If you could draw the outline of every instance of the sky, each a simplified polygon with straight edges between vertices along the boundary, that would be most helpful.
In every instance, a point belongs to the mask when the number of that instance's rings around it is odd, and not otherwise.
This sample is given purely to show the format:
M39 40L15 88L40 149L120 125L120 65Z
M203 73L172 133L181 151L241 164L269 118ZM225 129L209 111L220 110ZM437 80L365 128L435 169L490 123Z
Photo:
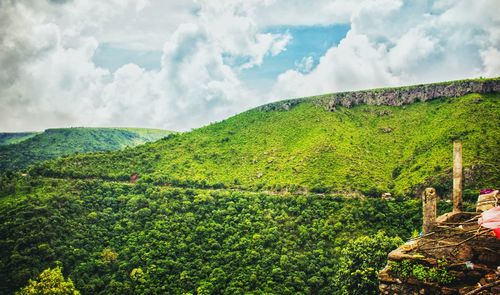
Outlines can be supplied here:
M435 1L369 0L315 0L211 0L181 1L159 0L0 0L0 131L37 131L55 127L90 126L115 127L145 127L184 131L222 120L250 108L278 100L333 92L481 77L497 77L500 72L500 0L439 0Z

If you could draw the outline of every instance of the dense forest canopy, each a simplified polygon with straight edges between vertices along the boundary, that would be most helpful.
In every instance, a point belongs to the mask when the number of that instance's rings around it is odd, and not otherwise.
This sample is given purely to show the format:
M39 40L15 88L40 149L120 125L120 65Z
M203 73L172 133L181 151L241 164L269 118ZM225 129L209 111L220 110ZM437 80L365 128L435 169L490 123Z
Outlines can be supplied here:
M378 199L353 198L349 199L339 196L306 195L302 196L276 195L225 190L179 189L152 186L140 183L135 185L84 180L72 181L62 180L22 179L17 182L19 195L15 197L3 197L0 209L1 265L1 293L8 293L21 287L31 278L58 261L62 263L65 272L83 294L179 294L188 292L200 294L242 294L248 292L284 294L331 294L338 290L359 289L360 295L376 289L376 272L383 267L387 253L411 235L420 226L420 204L418 200L399 200L389 202ZM361 242L367 251L361 254L357 247ZM363 270L352 278L350 271Z

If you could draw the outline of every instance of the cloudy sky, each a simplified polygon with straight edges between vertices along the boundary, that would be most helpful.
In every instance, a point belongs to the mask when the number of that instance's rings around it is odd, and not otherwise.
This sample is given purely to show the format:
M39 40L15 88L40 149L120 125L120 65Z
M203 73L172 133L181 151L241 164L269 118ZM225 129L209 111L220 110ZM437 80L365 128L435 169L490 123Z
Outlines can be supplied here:
M337 91L410 84L477 77L500 76L500 0L446 0L436 1L368 0L364 1L338 0L323 1L281 0L171 0L0 0L0 131L41 130L52 127L87 126L127 126L187 130L205 125L270 101Z

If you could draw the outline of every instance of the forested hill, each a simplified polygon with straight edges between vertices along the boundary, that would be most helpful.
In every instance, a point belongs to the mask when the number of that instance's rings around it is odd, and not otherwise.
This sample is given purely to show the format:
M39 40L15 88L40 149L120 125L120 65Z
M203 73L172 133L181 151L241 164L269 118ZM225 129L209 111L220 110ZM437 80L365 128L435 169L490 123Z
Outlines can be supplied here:
M172 133L173 132L156 129L128 128L60 128L56 129L48 129L41 133L0 133L0 140L4 145L0 144L0 171L15 169L24 168L31 164L46 160L77 153L85 153L99 151L108 151L119 150L129 146L135 146L160 139Z
M242 113L223 121L184 134L172 135L162 140L136 148L110 153L83 155L47 162L33 169L31 174L67 178L94 178L126 180L134 173L138 173L141 181L164 185L191 187L227 187L250 190L333 192L359 192L365 195L377 196L382 192L390 192L401 195L413 194L424 186L432 185L445 194L450 186L452 161L452 141L458 139L464 142L465 188L474 195L476 188L494 186L500 184L499 171L500 78L449 82L416 86L334 94L274 103Z
M36 132L16 132L14 133L0 133L0 146L18 143L30 138L40 133Z

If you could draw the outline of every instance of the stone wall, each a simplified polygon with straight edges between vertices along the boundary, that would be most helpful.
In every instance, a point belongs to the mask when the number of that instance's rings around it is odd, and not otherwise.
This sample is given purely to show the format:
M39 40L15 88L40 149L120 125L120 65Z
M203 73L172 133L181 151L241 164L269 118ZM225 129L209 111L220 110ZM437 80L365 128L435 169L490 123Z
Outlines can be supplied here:
M341 106L349 108L359 104L400 106L420 101L426 101L443 97L456 97L474 93L480 93L482 94L500 92L500 78L485 79L463 80L421 85L393 88L384 88L369 90L346 92L342 92L307 98L301 98L282 101L265 105L257 109L264 111L286 111L303 102L309 101L321 106L330 111L334 111L336 107Z
M380 294L449 294L500 294L500 274L497 268L500 262L500 242L485 229L480 229L477 223L478 214L463 212L459 213L448 213L438 218L435 226L430 233L423 237L409 242L388 254L388 264L379 274L379 286ZM405 261L410 262L415 266L420 265L431 268L439 267L452 277L448 283L441 283L436 281L419 279L410 274L405 276L393 269L394 263L401 263Z

